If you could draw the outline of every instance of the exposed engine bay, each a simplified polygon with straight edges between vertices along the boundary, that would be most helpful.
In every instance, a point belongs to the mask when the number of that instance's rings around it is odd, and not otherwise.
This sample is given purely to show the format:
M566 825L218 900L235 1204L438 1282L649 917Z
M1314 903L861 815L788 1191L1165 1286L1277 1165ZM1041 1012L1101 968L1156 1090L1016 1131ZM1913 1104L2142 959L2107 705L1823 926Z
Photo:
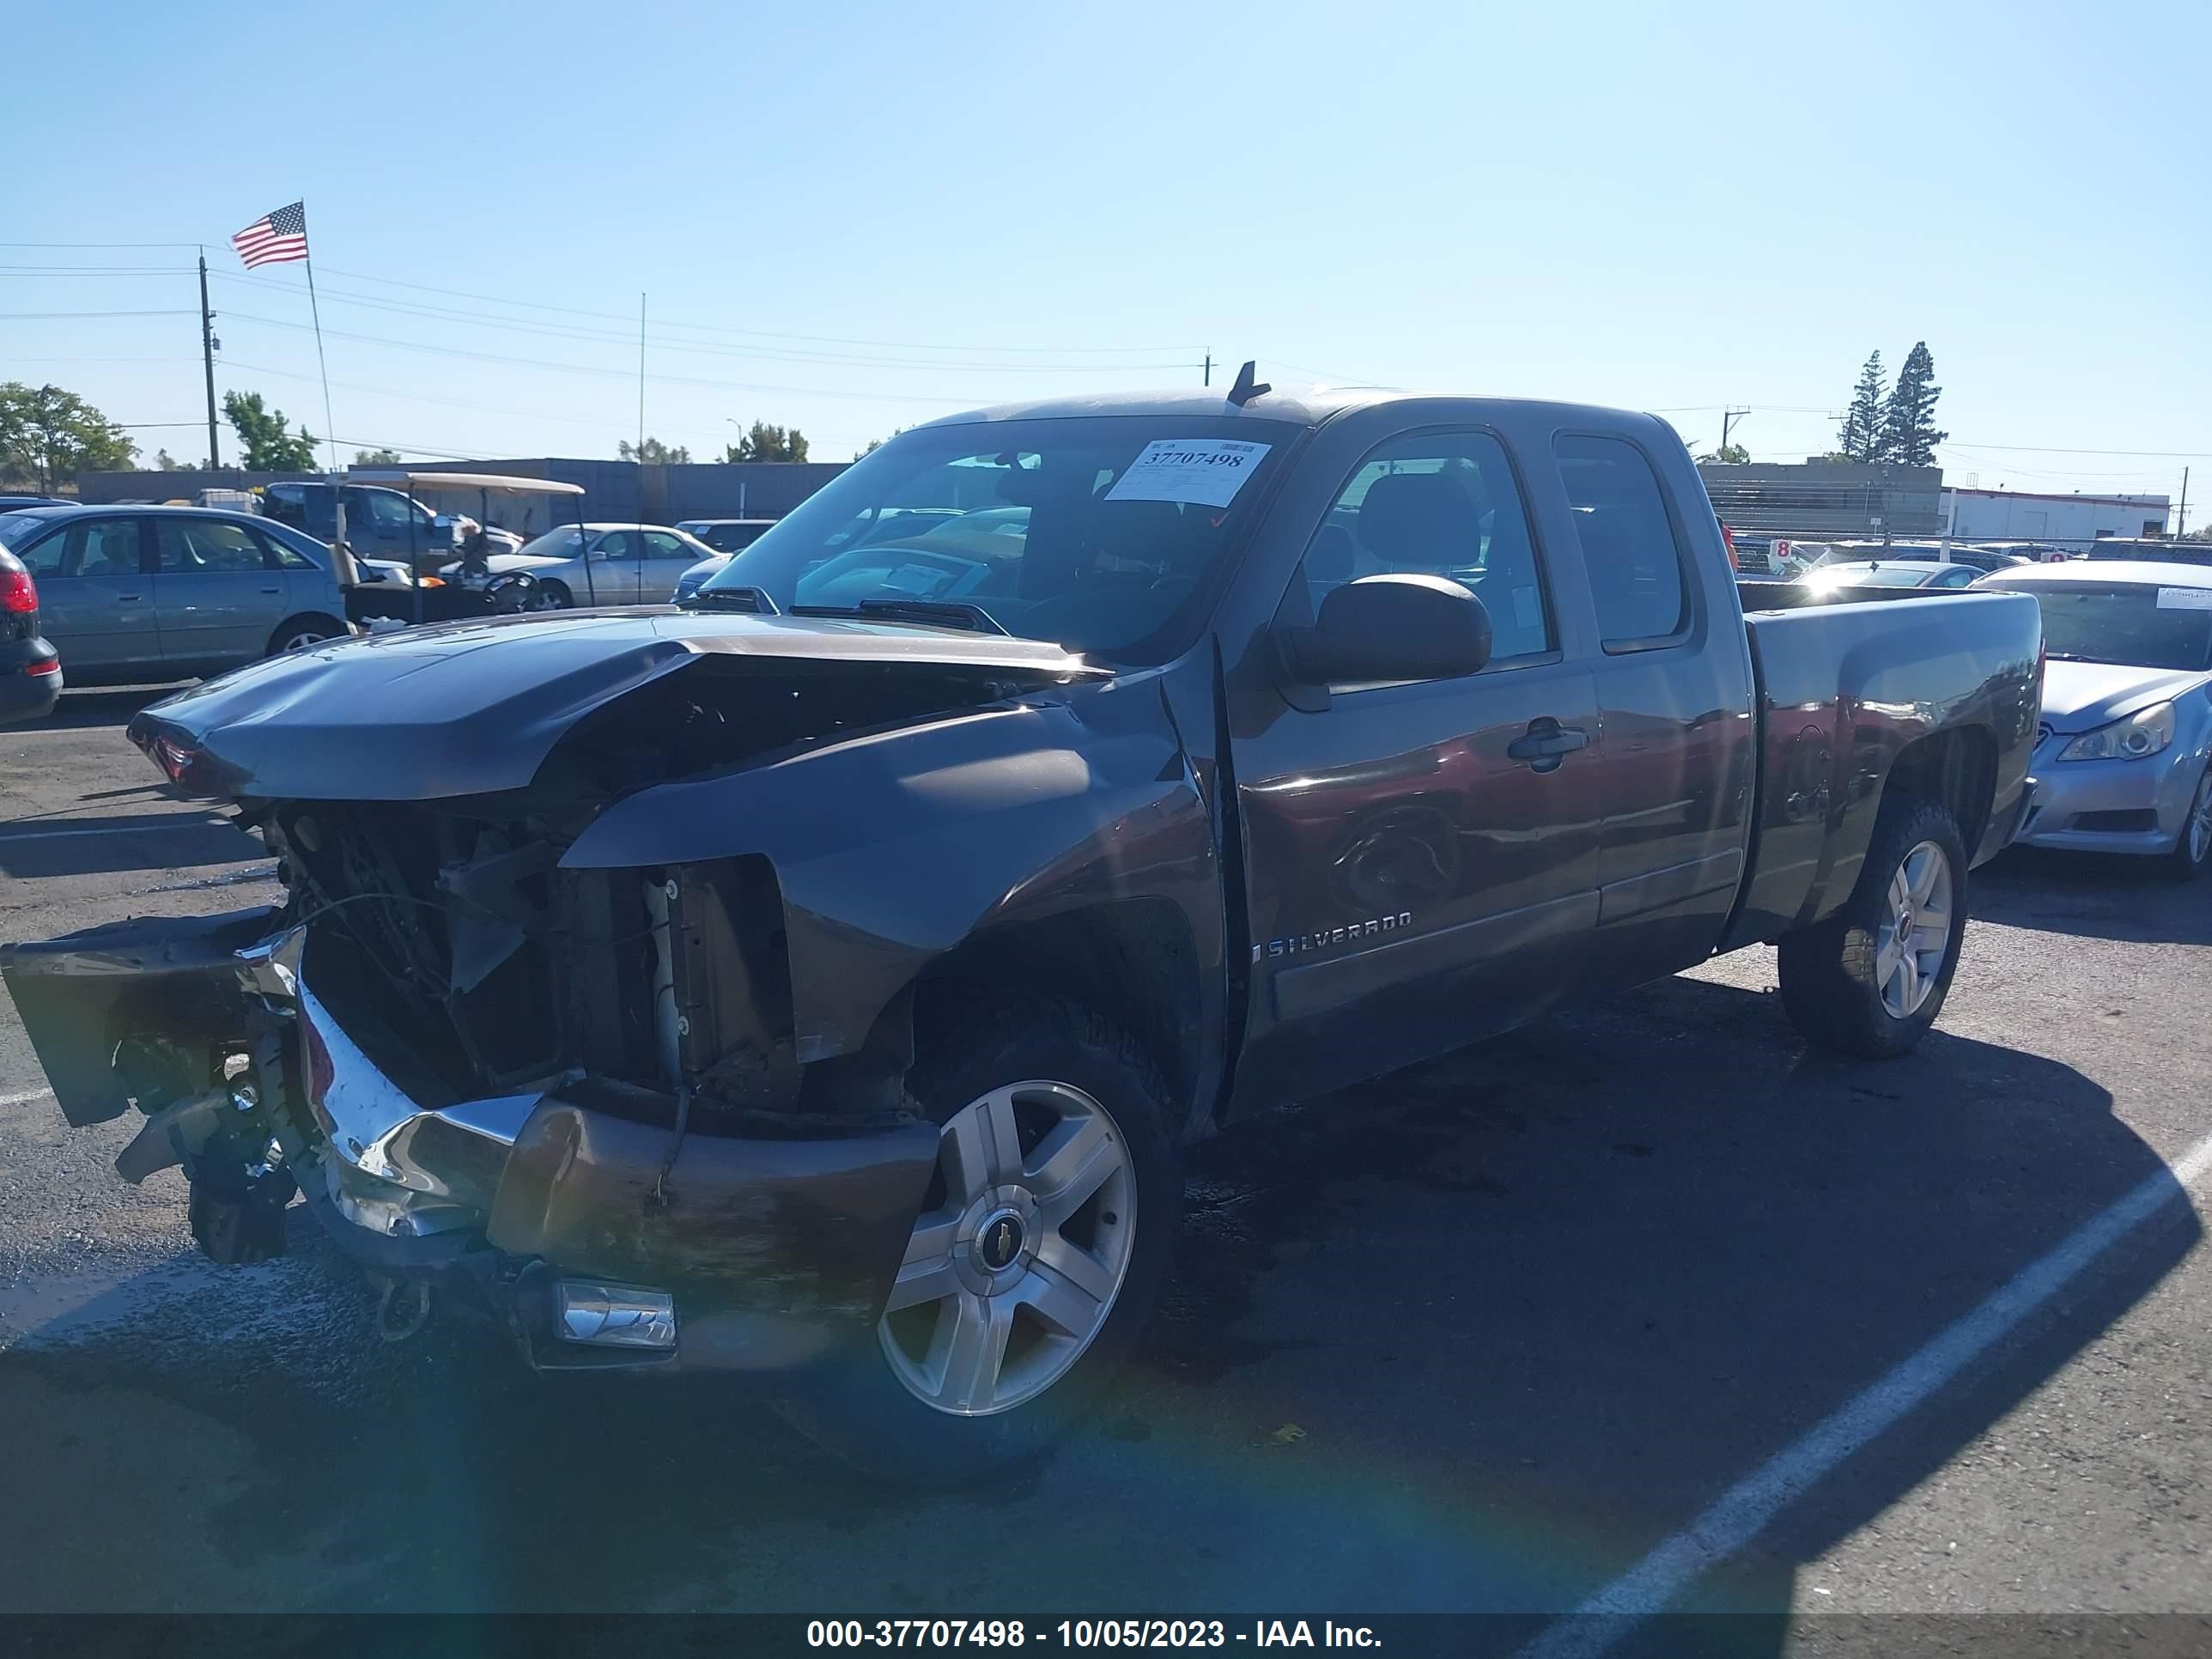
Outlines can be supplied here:
M179 1166L191 1183L191 1231L209 1256L235 1263L280 1254L295 1194L384 1283L387 1334L419 1324L432 1281L464 1282L539 1365L666 1361L676 1350L674 1290L684 1288L687 1364L775 1367L872 1318L937 1157L937 1129L908 1111L900 1080L908 1052L801 1057L778 871L738 820L710 826L725 854L686 863L564 868L563 855L610 805L655 785L788 762L844 740L994 707L1066 678L1062 666L921 659L836 660L708 650L597 702L559 731L523 786L409 800L379 785L345 797L259 791L216 729L164 716L195 692L140 715L131 736L187 793L224 793L276 859L283 905L215 918L131 921L5 952L4 975L66 1116L84 1124L137 1108L147 1121L117 1166L132 1182Z

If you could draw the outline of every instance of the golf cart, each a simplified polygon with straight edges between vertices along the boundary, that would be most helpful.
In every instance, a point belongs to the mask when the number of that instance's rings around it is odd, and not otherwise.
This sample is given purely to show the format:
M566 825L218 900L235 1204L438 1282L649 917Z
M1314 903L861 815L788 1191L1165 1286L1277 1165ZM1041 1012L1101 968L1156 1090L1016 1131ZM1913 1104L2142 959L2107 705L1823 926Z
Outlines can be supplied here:
M349 619L374 631L426 623L451 621L537 608L536 580L526 572L492 573L484 562L501 548L494 544L480 520L439 514L417 546L411 534L404 561L362 558L347 540L343 489L338 489L335 530L339 580L345 592ZM584 489L573 483L542 478L409 469L357 469L332 477L332 483L383 487L410 494L416 490L475 490L489 519L493 498L534 495L563 498L580 518Z

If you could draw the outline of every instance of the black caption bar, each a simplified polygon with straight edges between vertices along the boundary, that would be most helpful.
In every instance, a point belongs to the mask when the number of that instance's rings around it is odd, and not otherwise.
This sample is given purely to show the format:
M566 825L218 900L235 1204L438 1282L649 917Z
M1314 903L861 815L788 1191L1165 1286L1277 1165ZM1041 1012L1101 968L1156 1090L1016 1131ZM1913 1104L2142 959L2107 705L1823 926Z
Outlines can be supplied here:
M776 1614L192 1615L56 1614L0 1617L1 1659L755 1659L900 1652L969 1656L1121 1653L1275 1656L1333 1652L1417 1659L1510 1659L1568 1655L1578 1659L2066 1659L2124 1653L2131 1659L2201 1659L2212 1653L2212 1614L1911 1615L1667 1614L1644 1619L1519 1614L995 1614L980 1610L941 1617L927 1613L802 1616Z

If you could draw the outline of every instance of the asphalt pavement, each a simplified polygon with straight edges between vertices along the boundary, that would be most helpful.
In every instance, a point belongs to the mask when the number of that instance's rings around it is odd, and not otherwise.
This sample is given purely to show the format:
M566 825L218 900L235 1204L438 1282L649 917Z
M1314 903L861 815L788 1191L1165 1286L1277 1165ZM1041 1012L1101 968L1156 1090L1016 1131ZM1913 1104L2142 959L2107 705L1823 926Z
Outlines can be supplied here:
M1976 876L1966 954L1940 1026L1914 1055L1875 1065L1809 1056L1781 1018L1771 952L1753 951L1219 1137L1194 1155L1189 1219L1165 1309L1104 1414L1045 1464L996 1486L947 1495L888 1488L831 1463L754 1404L707 1382L532 1376L481 1329L446 1321L397 1346L374 1334L368 1291L295 1206L286 1259L224 1270L196 1254L174 1170L130 1188L108 1167L132 1126L64 1129L9 1009L0 1030L0 1610L720 1610L1235 1613L1682 1607L1766 1613L2212 1612L2212 1275L2201 1236L2212 1122L2212 884L2179 890L2130 865L2019 855ZM219 813L173 798L120 732L143 694L70 694L52 723L0 732L0 938L39 938L128 915L232 909L272 896L266 855Z

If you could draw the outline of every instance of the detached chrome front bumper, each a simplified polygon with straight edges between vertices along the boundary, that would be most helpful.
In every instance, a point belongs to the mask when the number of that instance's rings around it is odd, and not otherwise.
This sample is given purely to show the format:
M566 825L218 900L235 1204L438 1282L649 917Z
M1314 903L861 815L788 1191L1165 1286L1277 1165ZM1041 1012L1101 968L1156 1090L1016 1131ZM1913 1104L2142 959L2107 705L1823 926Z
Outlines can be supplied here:
M538 1091L425 1108L380 1069L304 980L299 936L267 908L217 917L124 922L42 944L0 946L0 969L66 1117L79 1125L121 1115L137 1100L158 1111L247 1059L240 1105L282 1145L292 1179L339 1246L387 1278L459 1272L483 1293L536 1364L545 1368L629 1362L768 1371L805 1364L842 1340L872 1333L936 1164L939 1130L926 1121L770 1139L677 1130L673 1097L576 1075ZM143 1077L118 1068L125 1054L154 1053L190 1082L150 1096ZM181 1161L196 1188L223 1172L195 1165L195 1142L137 1170ZM677 1346L623 1340L667 1325Z

